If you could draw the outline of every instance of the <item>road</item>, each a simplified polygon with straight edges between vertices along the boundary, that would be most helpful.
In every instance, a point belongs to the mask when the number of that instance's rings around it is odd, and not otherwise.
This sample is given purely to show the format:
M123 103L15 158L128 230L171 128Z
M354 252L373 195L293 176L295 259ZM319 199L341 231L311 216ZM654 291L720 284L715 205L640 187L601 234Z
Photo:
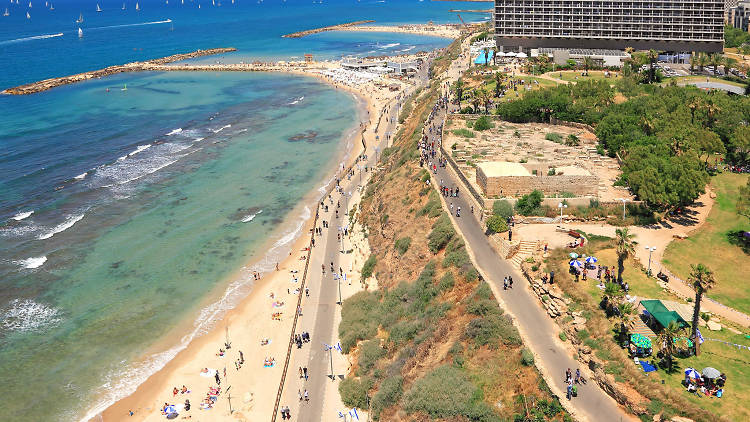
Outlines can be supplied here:
M449 213L447 203L452 203L455 210L458 206L462 209L461 217L451 216L454 222L470 250L474 263L487 282L490 284L504 309L515 319L523 336L525 345L530 348L535 355L541 370L547 372L547 380L554 392L564 401L566 388L565 379L565 372L569 367L573 372L580 367L585 372L580 363L573 358L563 344L557 340L559 329L542 308L530 290L523 276L511 266L510 262L500 258L492 248L484 232L483 225L469 213L473 202L462 196L470 194L464 192L459 197L444 198L443 205ZM579 395L570 403L578 419L592 421L627 421L635 419L627 413L592 381L584 386L579 386ZM446 168L438 168L437 174L433 176L433 186L438 187L441 180L448 187L462 186ZM511 275L516 282L513 289L502 290L502 281L506 275ZM446 118L443 111L436 116L436 126ZM439 133L434 139L437 146L439 141Z

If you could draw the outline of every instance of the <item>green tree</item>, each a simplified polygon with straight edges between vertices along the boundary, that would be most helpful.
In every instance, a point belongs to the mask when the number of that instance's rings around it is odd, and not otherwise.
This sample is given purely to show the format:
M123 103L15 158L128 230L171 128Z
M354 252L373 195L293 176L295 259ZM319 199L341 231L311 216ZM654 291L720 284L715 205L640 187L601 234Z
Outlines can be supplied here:
M743 125L739 125L733 132L729 140L729 145L733 161L742 163L747 162L750 154L750 127Z
M750 178L748 178L747 185L739 188L739 192L736 205L737 213L746 217L750 219Z
M719 66L722 65L723 61L723 57L718 53L714 53L709 56L709 62L710 64L713 68L713 72L714 76L716 76L718 69Z
M508 218L513 216L513 207L511 203L506 200L496 200L493 204L492 211L493 215L500 216L507 220Z
M535 190L530 193L522 196L518 201L516 205L516 209L518 213L526 216L534 214L536 210L540 207L543 198L543 194L540 190Z
M488 232L493 233L502 233L508 230L506 219L498 215L493 215L487 219L487 228Z
M692 322L692 333L691 337L693 341L696 356L700 353L700 349L697 334L700 314L701 300L704 293L712 288L715 284L715 279L713 273L707 267L702 264L691 265L691 271L687 281L693 288L695 292L694 307Z
M648 51L646 56L648 60L649 66L649 73L648 82L649 84L653 83L655 76L654 70L654 66L658 58L658 52L652 49Z
M454 81L453 88L458 104L460 110L460 105L463 98L463 96L465 84L461 78L459 78L458 78L455 83Z
M673 368L673 357L676 351L676 347L675 342L679 337L683 335L684 330L680 324L675 321L671 321L668 325L661 330L657 335L657 342L660 346L660 350L664 355L668 365L668 372L672 372Z
M585 56L582 63L584 68L584 73L587 77L589 74L589 69L595 66L592 58L589 56Z
M622 275L624 271L624 262L628 257L633 256L635 252L633 240L634 235L630 233L628 228L616 229L616 240L615 238L618 269L617 279L619 284L622 284Z

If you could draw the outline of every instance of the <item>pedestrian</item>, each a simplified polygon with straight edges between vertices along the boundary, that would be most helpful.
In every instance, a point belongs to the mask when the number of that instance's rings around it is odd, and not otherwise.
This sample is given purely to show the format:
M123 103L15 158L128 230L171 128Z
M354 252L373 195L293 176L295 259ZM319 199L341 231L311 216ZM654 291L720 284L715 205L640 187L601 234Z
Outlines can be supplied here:
M512 231L510 228L508 231L508 239L510 243L512 240Z
M306 367L302 367L305 380L308 380L308 368Z
M508 278L506 275L503 280L503 286L504 290L507 290L508 286Z
M513 289L512 288L513 282L512 276L510 276L508 277L509 283L509 288Z
M575 376L575 384L579 384L580 380L580 368L577 368Z
M552 270L549 275L549 284L554 284L554 271Z
M307 402L309 402L309 395L307 390L305 388L304 395L304 400Z
M303 395L301 391L302 390L298 390L298 395L300 403L303 399Z
M572 379L572 372L570 368L567 368L565 375L565 381L568 382Z
M306 297L309 297L309 288L306 287L305 290Z
M244 362L244 355L242 351L239 351L240 359L240 363L243 364L244 364L245 360Z
M279 265L277 261L276 266L276 271L279 271Z
M299 378L303 378L304 374L303 376L303 368L301 367L299 367Z
M215 373L215 380L218 386L221 382L220 377L218 373L218 369Z
M570 400L571 400L572 395L572 391L573 387L572 381L568 381L567 384L567 399Z

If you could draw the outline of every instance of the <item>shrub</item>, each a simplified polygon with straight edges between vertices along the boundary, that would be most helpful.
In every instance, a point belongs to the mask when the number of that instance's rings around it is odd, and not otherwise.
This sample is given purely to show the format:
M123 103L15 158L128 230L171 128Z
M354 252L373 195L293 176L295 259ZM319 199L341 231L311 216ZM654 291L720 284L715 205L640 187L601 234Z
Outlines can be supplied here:
M517 130L515 130L513 134L514 137L519 138L520 138L521 135L519 131Z
M384 379L381 383L377 392L373 397L371 404L375 419L379 418L381 412L386 408L397 403L401 397L403 390L403 378L399 375Z
M513 207L509 201L505 200L494 200L492 211L493 215L504 217L506 219L513 216Z
M415 337L424 327L422 320L404 320L398 322L391 327L389 333L388 340L397 347L407 343Z
M443 249L453 237L456 233L447 214L443 212L440 217L433 226L433 229L428 236L428 247L432 253L436 253Z
M361 276L363 280L365 280L371 277L373 273L374 268L377 263L377 257L372 253L369 258L364 262L361 272Z
M468 129L464 128L460 128L452 131L454 135L469 138L473 138L476 136L474 132Z
M487 116L481 116L481 117L477 119L473 126L474 129L478 131L482 131L487 130L493 127L494 127L494 125Z
M399 254L403 256L406 253L410 246L412 241L410 237L405 237L398 239L395 243L395 247Z
M540 207L543 197L542 191L535 190L530 193L522 196L518 201L516 205L516 209L518 213L526 216L534 214L536 210Z
M497 215L493 215L487 219L487 230L491 233L500 233L508 231L508 228L506 220L504 217Z
M565 145L570 146L576 146L580 145L580 140L576 135L572 134L568 135L565 141Z
M367 394L373 384L371 379L367 377L364 377L360 380L350 377L343 379L339 385L339 392L343 403L347 406L363 409L367 409Z
M487 299L479 299L471 302L467 305L466 310L468 313L481 316L494 315L500 315L504 312L502 310L495 301Z
M556 143L562 143L562 136L558 133L552 132L545 134L545 139Z
M454 416L465 415L471 406L476 389L465 374L458 368L445 365L433 370L415 381L405 394L403 400L404 408L408 413L425 412L433 418L446 418Z
M427 202L424 207L419 210L416 215L419 217L427 214L430 218L438 216L442 211L442 206L439 197L437 193L434 189L427 187L429 191L429 197Z
M475 281L479 278L479 274L477 270L473 266L466 272L465 277L466 282L471 282Z
M564 342L567 341L567 336L565 332L563 331L562 330L559 334L559 338Z
M439 284L438 288L442 291L446 291L452 289L455 284L454 275L450 272L446 272L440 280Z
M455 236L449 243L446 248L446 253L442 263L443 267L453 266L457 268L461 268L469 264L470 260L465 248L464 243L458 236Z
M520 336L507 315L487 315L489 316L475 318L467 324L464 333L465 337L473 340L478 346L489 345L493 347L497 346L497 340L501 339L504 344L511 345L520 345L521 341Z
M523 348L521 352L521 363L525 366L533 366L534 362L534 357L530 350L526 348Z
M339 334L343 352L348 353L355 346L358 341L371 338L376 335L380 319L379 315L380 309L380 305L377 294L364 291L355 294L343 302L342 311L342 319L339 325Z
M369 375L378 360L386 354L386 350L381 347L379 339L375 339L362 342L359 348L358 361L359 368L358 369L358 375Z

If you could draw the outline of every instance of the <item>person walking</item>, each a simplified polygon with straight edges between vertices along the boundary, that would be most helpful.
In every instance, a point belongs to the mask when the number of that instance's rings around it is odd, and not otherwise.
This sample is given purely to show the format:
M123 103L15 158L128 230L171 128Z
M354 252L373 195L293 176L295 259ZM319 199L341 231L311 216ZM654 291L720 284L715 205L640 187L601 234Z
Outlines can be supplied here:
M215 380L218 386L221 382L220 377L218 373L218 369L215 373Z
M307 390L305 388L304 394L304 398L305 402L309 402L309 394Z
M573 385L571 380L569 380L567 384L567 399L570 400L571 400L573 388Z
M574 379L575 384L579 384L580 382L580 368L577 368L575 376L575 381Z

